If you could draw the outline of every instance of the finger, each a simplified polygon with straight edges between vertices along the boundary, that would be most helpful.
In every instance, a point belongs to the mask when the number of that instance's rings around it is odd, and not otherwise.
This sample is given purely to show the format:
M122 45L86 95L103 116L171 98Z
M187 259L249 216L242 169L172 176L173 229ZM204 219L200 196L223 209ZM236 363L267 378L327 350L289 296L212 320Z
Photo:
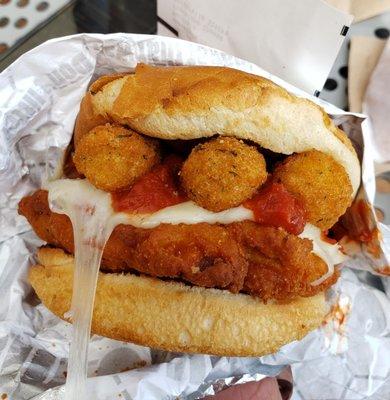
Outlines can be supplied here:
M244 384L236 385L222 391L214 396L209 396L204 399L207 400L282 400L279 389L278 383L276 378L269 378L269 377L257 382L251 382Z
M292 397L293 389L293 379L292 374L291 367L287 367L282 370L282 372L276 377L278 383L280 392L282 399L283 400L288 400Z

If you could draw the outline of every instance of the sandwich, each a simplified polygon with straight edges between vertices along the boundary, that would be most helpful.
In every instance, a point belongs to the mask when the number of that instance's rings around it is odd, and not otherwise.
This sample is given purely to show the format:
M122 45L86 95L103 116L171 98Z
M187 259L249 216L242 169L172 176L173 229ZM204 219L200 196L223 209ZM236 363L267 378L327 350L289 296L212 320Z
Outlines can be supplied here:
M138 63L134 73L103 76L92 84L82 100L63 168L62 178L81 181L98 191L109 195L110 212L121 217L104 248L95 298L92 332L108 337L171 351L237 356L258 356L274 352L287 343L301 338L322 323L328 311L326 292L339 278L338 265L346 259L332 232L332 228L352 203L360 182L360 164L350 140L332 121L322 108L307 99L299 98L265 78L225 67L199 66L152 66ZM25 216L38 236L48 244L38 250L38 263L30 268L29 280L37 295L49 310L66 320L71 303L75 248L71 221L66 215L57 213L49 204L47 190L42 189L23 198L19 204L19 213Z

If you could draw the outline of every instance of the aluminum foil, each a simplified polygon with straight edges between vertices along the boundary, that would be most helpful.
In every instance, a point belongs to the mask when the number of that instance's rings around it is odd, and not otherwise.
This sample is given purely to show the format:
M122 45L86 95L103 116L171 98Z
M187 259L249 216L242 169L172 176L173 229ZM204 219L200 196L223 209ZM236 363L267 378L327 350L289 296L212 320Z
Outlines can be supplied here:
M370 143L365 140L369 127L365 125L364 116L347 113L308 95L262 70L257 66L214 49L177 39L154 36L122 34L101 35L95 34L82 34L49 41L26 53L0 75L0 224L0 399L29 399L49 389L53 393L65 382L70 335L70 326L53 315L36 299L26 279L35 251L42 243L31 230L25 219L17 215L17 204L21 197L40 187L43 178L54 171L71 137L80 101L90 82L100 75L132 70L138 62L162 65L224 65L267 77L298 95L309 98L322 106L352 139L357 149L363 167L362 182L358 197L368 203L370 227L382 230L373 244L352 243L350 250L353 257L346 265L337 284L328 294L332 309L324 325L301 340L284 346L278 353L260 358L231 358L161 352L148 348L95 336L91 340L89 352L89 390L93 399L196 399L211 394L227 386L277 375L285 365L292 365L295 387L293 399L388 399L390 395L390 306L388 281L384 278L389 256L390 228L377 223L371 206L375 192L375 184ZM378 250L373 258L372 245Z

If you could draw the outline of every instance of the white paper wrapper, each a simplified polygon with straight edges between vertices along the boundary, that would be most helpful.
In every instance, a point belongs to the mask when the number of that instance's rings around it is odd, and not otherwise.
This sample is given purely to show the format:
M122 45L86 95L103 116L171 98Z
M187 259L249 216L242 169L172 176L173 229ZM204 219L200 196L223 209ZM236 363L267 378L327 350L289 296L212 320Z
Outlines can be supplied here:
M157 28L158 34L184 39L211 46L255 63L264 69L306 91L313 94L321 91L339 51L352 20L352 16L318 0L260 0L244 3L234 0L195 0L157 0L158 23Z
M131 70L139 62L158 64L191 64L224 65L265 76L300 96L309 96L265 72L254 65L216 50L180 40L153 36L120 34L104 35L83 34L49 41L25 54L0 75L0 223L0 397L3 393L13 399L28 399L48 389L64 383L70 331L69 325L55 317L36 301L25 278L35 250L42 243L31 230L25 219L17 215L17 204L21 197L40 186L42 178L55 167L71 137L79 103L91 80L103 74ZM261 358L220 358L203 355L187 355L158 352L151 349L94 336L90 343L89 366L91 398L102 400L118 398L131 399L195 399L215 392L214 382L224 380L226 384L260 379L264 376L276 375L285 364L293 364L296 382L296 398L308 399L343 398L382 398L390 379L389 347L390 323L388 313L390 302L381 289L381 280L365 272L354 273L346 268L332 295L337 304L324 327L308 335L304 340L287 345L277 354ZM363 184L358 196L371 202L375 191L371 152L362 127L363 116L348 114L317 99L312 99L323 106L352 138L362 159ZM388 265L385 247L380 243L380 259L374 260L365 246L360 246L348 265L372 272ZM382 226L386 241L390 237L388 228ZM346 323L342 317L349 315Z

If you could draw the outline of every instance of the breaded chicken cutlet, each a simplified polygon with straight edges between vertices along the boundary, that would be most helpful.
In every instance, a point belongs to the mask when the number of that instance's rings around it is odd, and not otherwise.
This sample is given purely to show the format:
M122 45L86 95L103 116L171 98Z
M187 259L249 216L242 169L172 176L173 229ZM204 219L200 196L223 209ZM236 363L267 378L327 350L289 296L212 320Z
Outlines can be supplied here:
M225 289L235 293L240 291L267 300L285 301L298 296L309 296L319 292L333 284L338 276L337 271L320 285L311 286L310 282L314 281L326 273L327 266L319 257L312 253L312 243L307 239L302 239L276 228L263 226L247 221L224 226L200 223L193 225L180 224L176 225L164 224L152 229L141 229L126 225L120 225L115 229L107 243L103 253L102 270L116 272L135 271L156 277L176 278L198 286ZM23 199L19 206L19 212L24 215L41 239L54 246L62 248L70 253L74 253L73 232L71 222L67 216L54 213L49 208L46 191L41 190Z

